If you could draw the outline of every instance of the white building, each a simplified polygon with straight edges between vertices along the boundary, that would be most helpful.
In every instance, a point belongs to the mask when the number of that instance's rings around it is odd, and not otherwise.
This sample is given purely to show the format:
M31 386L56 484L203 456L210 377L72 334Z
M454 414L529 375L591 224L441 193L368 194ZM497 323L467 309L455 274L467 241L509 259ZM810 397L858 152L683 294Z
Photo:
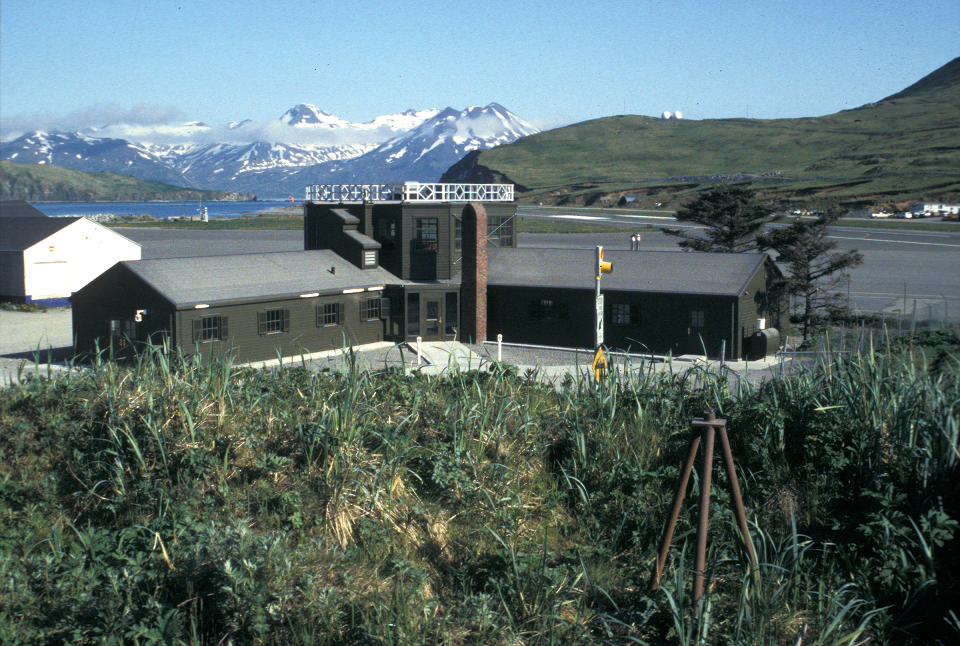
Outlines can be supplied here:
M960 205L952 205L941 203L911 203L909 207L911 213L916 217L921 217L925 214L941 215L954 214L960 213Z
M82 217L60 218L49 217L25 202L5 202L0 205L0 300L19 303L35 303L49 305L66 305L70 296L119 261L141 259L140 245L95 222Z

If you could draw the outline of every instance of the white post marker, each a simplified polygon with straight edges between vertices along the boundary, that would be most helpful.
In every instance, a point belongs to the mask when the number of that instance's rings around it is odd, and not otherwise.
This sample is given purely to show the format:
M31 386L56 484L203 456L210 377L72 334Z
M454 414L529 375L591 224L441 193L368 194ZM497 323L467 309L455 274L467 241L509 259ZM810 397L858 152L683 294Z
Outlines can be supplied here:
M595 345L595 358L592 366L596 376L599 381L606 369L607 363L602 347L604 341L603 298L600 289L601 274L612 273L612 263L603 261L603 247L598 245L595 249L595 261L594 265L595 281L595 297L596 309L594 335Z
M416 339L417 364L420 365L422 364L421 345L422 337L418 336Z
M602 345L604 342L604 294L596 294L596 314L595 347Z
M497 361L502 363L502 334L498 334L497 337L498 353L498 357Z

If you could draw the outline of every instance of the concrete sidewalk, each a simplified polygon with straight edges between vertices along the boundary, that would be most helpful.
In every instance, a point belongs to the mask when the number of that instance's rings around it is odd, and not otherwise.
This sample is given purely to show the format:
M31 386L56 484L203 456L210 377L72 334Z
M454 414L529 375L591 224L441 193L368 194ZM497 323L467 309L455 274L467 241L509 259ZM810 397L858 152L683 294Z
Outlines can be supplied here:
M607 357L612 370L674 372L679 373L698 368L706 373L725 373L733 386L740 380L755 383L778 375L787 368L778 355L755 361L719 361L693 355L669 357L611 352ZM529 346L504 345L500 350L503 363L516 366L520 375L533 375L558 385L569 377L581 376L593 378L593 352L584 349L548 348ZM488 343L481 347L467 345L457 342L423 342L407 344L408 356L413 355L407 369L435 376L453 370L486 370L497 363L498 349L496 343ZM536 357L537 362L524 362L531 357Z
M69 369L69 361L73 356L72 321L72 310L68 308L57 308L42 312L32 312L0 310L0 386L5 386L34 372L44 376Z
M533 375L558 385L569 378L592 377L593 350L505 344L499 346L494 342L472 345L455 342L422 342L416 343L378 343L354 349L359 364L369 370L403 366L407 371L436 376L448 371L487 370L497 362L499 351L503 363L516 366L520 375ZM70 370L73 354L72 331L72 312L68 307L42 312L27 312L0 310L0 387L19 381L34 372L44 377ZM674 357L615 353L609 355L613 370L685 372L693 367L716 373L722 369L720 362L690 355ZM778 356L758 361L724 362L723 369L733 387L744 380L754 383L777 376L784 368ZM283 359L284 365L305 365L315 370L340 368L347 365L348 353L337 350ZM273 368L280 364L276 359L246 364L258 368Z

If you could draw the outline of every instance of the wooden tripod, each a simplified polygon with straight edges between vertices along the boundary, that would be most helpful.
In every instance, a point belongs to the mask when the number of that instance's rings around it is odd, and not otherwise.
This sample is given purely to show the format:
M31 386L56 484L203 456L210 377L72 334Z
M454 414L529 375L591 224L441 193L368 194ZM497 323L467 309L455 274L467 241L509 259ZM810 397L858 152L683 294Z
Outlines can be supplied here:
M739 529L745 543L755 575L757 571L757 560L749 532L726 428L726 420L716 418L712 411L707 414L705 419L694 419L689 451L674 498L671 513L664 532L651 583L651 591L659 590L659 584L666 561L697 451L702 437L703 450L698 517L696 561L694 572L694 603L700 602L703 592L711 485L715 434L718 430L722 453L731 491L733 505Z

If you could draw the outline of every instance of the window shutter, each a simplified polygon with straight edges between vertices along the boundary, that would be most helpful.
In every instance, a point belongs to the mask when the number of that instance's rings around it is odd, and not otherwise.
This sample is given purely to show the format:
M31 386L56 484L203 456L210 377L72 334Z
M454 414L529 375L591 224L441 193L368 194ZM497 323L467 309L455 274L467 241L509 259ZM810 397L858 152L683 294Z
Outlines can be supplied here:
M266 334L266 312L257 312L258 328L258 333L261 337Z
M369 300L361 300L359 304L359 317L361 322L366 320L368 304Z
M220 317L220 339L225 341L228 337L229 328L228 327L228 317L224 316Z
M324 305L316 305L315 308L315 323L316 327L322 327L324 321L323 317Z
M380 298L380 318L385 320L389 318L390 306L390 298Z
M202 319L194 319L192 322L192 329L193 343L197 343L200 341L202 332Z
M344 320L344 316L345 308L343 303L336 303L337 313L337 325L343 325L345 321Z
M287 333L290 329L290 321L291 323L290 310L288 309L282 309L282 331Z

